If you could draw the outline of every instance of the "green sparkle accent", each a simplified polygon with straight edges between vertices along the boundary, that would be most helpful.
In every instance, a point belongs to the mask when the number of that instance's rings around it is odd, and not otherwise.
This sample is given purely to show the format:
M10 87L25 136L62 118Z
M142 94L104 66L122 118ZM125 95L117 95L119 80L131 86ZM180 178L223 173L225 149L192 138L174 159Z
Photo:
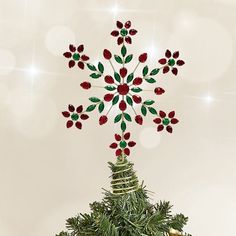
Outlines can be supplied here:
M79 119L79 115L77 113L73 113L71 116L71 118L73 121L77 121Z
M73 59L76 61L78 61L80 59L80 55L78 53L74 53L73 55Z
M165 126L169 125L170 121L168 118L164 118L162 121L163 125L167 125Z
M124 28L122 29L121 29L120 33L122 36L126 36L128 33L128 31Z
M169 59L168 64L170 66L174 66L175 64L175 60L173 59Z
M125 148L127 145L128 144L124 141L121 141L119 145L120 145L121 148Z

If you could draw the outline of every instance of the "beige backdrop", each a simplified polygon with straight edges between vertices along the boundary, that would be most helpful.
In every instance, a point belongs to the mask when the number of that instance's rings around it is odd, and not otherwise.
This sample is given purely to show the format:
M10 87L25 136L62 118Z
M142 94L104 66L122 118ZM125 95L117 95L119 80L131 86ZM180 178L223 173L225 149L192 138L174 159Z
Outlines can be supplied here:
M90 201L102 199L101 187L109 189L109 171L106 162L115 160L113 152L107 147L111 142L117 129L112 123L99 127L97 114L85 123L82 131L65 129L65 120L60 113L70 103L88 105L87 98L92 95L102 96L103 91L94 89L87 92L80 89L79 84L88 78L88 72L83 72L76 68L69 70L67 66L67 60L60 55L67 50L68 43L85 43L87 54L95 61L101 58L103 49L108 48L114 51L118 50L114 38L109 35L115 24L116 19L123 21L130 19L139 32L133 39L133 44L130 50L137 55L145 51L151 54L148 62L153 68L167 47L172 50L179 49L186 64L181 70L178 78L170 75L158 77L161 84L167 91L160 99L158 107L167 111L175 109L181 122L171 135L165 133L157 134L150 118L142 128L134 124L131 129L133 137L138 143L130 158L135 164L140 180L144 180L149 189L155 192L153 200L170 200L174 205L174 212L182 212L189 216L190 220L186 230L197 236L218 236L235 235L236 203L236 166L235 144L236 116L236 80L235 76L236 0L209 0L129 1L35 0L0 0L0 141L1 145L0 172L0 236L52 236L64 228L66 218L73 216L79 212L87 212Z

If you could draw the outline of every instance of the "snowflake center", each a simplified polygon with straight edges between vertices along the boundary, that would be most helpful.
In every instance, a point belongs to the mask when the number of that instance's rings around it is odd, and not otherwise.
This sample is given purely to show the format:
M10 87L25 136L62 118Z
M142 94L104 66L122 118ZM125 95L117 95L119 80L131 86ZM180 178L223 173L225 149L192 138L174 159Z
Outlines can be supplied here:
M118 85L117 91L118 91L120 95L126 95L129 91L129 86L125 83L126 84L122 84Z
M173 59L169 59L168 64L170 66L174 66L175 64L175 60Z
M124 28L122 29L121 29L120 33L122 36L126 36L128 33L128 31Z
M166 126L170 123L170 121L168 118L164 118L162 121L163 125L167 125Z
M127 145L128 144L124 141L121 141L119 145L120 145L121 148L125 148Z
M73 113L71 116L71 118L73 121L77 121L79 119L79 115L77 113Z
M80 59L80 55L78 53L74 53L73 55L73 59L76 61L78 61Z

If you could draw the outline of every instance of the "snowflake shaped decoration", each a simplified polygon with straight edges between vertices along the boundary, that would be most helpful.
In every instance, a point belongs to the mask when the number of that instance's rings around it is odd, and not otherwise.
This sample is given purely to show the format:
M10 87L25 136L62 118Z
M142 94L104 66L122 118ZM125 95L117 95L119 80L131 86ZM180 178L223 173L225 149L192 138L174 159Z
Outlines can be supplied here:
M174 75L178 75L178 67L185 64L184 60L179 59L179 51L172 52L166 49L165 56L157 61L161 66L151 69L145 63L148 57L147 53L143 53L138 56L138 63L132 71L128 73L127 64L133 60L133 54L128 54L127 45L132 43L132 37L137 34L137 30L133 29L130 21L123 23L118 20L116 24L117 30L112 30L111 35L117 38L117 43L120 47L120 55L113 55L110 50L104 48L103 55L104 59L108 61L113 71L112 75L105 73L103 62L98 62L97 66L89 62L89 57L84 54L84 46L80 44L77 48L73 45L69 45L69 50L63 54L68 60L69 69L76 66L83 70L86 68L91 72L90 76L92 81L83 81L80 85L83 89L87 90L93 87L93 81L102 78L103 78L107 86L94 86L103 88L106 92L103 98L93 97L88 98L93 103L84 109L83 105L76 106L68 104L68 111L62 112L63 116L68 119L66 123L67 128L74 126L81 130L83 121L89 119L89 114L97 108L101 115L99 119L99 124L102 125L108 121L109 114L113 107L118 106L120 112L114 116L114 123L120 123L121 134L115 134L115 141L109 147L115 150L115 155L119 158L123 158L130 155L130 148L137 144L133 141L129 141L130 136L130 132L127 132L127 124L134 121L139 125L143 125L143 119L148 113L153 116L153 121L157 126L157 132L165 130L170 133L174 132L172 126L178 123L178 119L175 116L175 111L170 111L167 115L163 110L158 111L153 105L155 101L150 99L145 100L139 95L143 93L142 84L145 83L156 84L155 76L161 72L165 74L171 71ZM156 96L162 95L165 91L162 87L156 87L152 90ZM137 68L143 64L142 75L136 73ZM104 109L108 104L109 110L103 115ZM118 65L118 71L113 64L114 59ZM132 111L132 115L127 112L128 106ZM136 108L139 104L139 109Z

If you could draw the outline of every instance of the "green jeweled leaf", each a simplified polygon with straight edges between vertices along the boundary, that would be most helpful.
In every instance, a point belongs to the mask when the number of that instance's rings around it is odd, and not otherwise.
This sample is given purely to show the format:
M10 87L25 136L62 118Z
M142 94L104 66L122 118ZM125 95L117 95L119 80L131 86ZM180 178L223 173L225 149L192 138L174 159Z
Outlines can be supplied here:
M129 83L133 80L134 76L134 74L132 73L128 75L127 79L127 83Z
M145 117L147 113L147 108L143 105L141 107L141 112Z
M151 105L155 103L155 101L153 100L147 100L143 103L146 105Z
M121 124L121 130L124 132L126 129L126 125L125 121L122 121Z
M102 63L100 61L98 64L98 69L102 74L104 71L104 67Z
M91 104L93 105L88 106L86 110L87 112L91 112L92 111L96 108L96 104Z
M88 70L89 69L92 71L96 71L96 67L93 65L89 63L87 63Z
M137 93L142 91L142 89L138 87L135 87L131 89L133 92Z
M98 107L99 112L102 113L105 107L104 102L101 102Z
M148 79L144 79L149 83L155 83L157 81L155 79L151 78L146 78Z
M117 55L114 55L114 57L116 61L117 62L121 64L123 63L123 61L121 57Z
M159 73L160 69L156 68L152 70L150 74L152 76L153 75L157 75Z
M124 116L127 121L131 122L132 120L131 116L127 113L124 113Z
M116 81L118 82L122 81L121 80L119 73L115 72L114 71L114 76Z
M126 99L127 103L131 106L133 106L133 101L130 96L126 95Z
M117 88L115 86L107 85L109 86L105 86L104 88L109 91L113 91Z
M112 103L112 105L118 104L117 103L119 100L119 95L117 95L113 98Z
M98 98L96 97L91 97L88 99L92 102L96 102L95 103L102 101Z
M101 75L101 74L96 73L92 73L91 75L90 73L90 77L96 79L102 76Z
M121 53L124 58L127 52L127 50L125 46L123 45L121 49Z
M142 72L143 76L146 76L148 73L148 66L146 66L144 67Z
M148 107L149 112L155 115L157 115L157 113L156 109L155 109L152 107Z
M120 121L122 117L122 114L118 114L114 119L114 123L116 123Z
M125 59L125 63L128 63L132 60L133 56L131 53L130 55L128 55Z

